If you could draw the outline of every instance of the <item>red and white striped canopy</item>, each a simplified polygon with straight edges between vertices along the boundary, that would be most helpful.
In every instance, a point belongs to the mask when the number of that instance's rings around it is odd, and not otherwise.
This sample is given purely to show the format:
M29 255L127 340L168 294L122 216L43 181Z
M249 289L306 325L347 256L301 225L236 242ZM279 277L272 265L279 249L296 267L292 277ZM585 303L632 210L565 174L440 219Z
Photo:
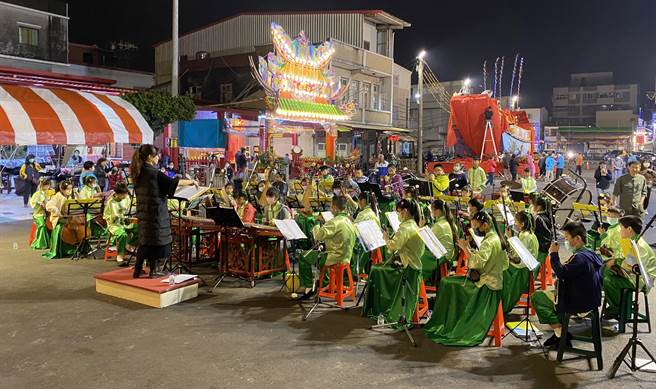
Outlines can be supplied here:
M78 144L95 145L114 143L131 143L136 144L153 142L153 132L137 109L127 101L116 95L60 88L47 88L4 84L0 84L0 145Z

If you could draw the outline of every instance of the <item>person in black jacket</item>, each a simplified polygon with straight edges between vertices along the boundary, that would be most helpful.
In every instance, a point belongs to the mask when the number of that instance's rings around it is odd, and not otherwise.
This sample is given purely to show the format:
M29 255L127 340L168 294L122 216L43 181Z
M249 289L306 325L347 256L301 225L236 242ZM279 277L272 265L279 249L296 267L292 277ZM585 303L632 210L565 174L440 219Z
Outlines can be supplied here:
M510 158L509 163L509 169L511 174L512 182L516 181L517 175L518 162L516 158L516 155L513 153Z
M102 192L107 191L107 166L109 162L106 158L102 157L97 160L94 170L95 177L96 175L98 185Z
M608 170L605 162L600 162L594 174L594 177L596 181L596 187L599 192L606 193L610 187L612 180L612 173Z
M558 279L557 296L557 304L555 299L554 292L541 290L533 293L532 301L540 323L550 325L554 331L554 335L544 343L544 347L555 347L559 344L560 336L567 335L567 346L571 347L571 334L561 334L562 319L565 314L572 314L585 313L597 309L601 304L601 294L603 287L603 260L593 251L585 247L587 236L586 228L580 222L569 222L562 228L567 248L573 254L565 263L561 263L559 255L559 246L556 242L552 242L549 249L552 267Z
M134 189L137 201L137 215L139 230L139 244L133 277L140 278L144 262L147 259L150 272L149 278L165 275L159 271L159 261L170 257L172 239L170 217L167 206L167 199L173 197L178 185L190 185L195 183L190 180L181 180L177 178L172 179L158 169L159 157L159 151L154 145L145 144L140 146L133 156L130 168L130 172L134 185Z
M543 197L539 196L535 200L533 209L535 221L535 230L534 232L538 240L539 247L537 260L543 265L545 263L550 244L553 239L553 225L550 216L547 211L547 200Z

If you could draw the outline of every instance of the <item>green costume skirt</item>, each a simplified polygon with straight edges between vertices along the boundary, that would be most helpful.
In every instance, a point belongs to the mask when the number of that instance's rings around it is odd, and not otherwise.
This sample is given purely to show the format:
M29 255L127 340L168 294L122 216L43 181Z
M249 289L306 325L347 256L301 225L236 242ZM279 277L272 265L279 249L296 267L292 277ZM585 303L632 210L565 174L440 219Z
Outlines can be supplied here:
M312 288L314 279L312 268L318 262L319 269L325 264L327 256L325 252L320 252L316 250L309 250L304 252L299 256L298 261L300 284L302 288ZM328 271L324 277L324 286L328 280Z
M534 292L532 296L532 305L535 310L540 323L543 324L557 324L561 322L555 308L554 292L550 291L539 290Z
M133 246L137 246L139 242L138 229L136 224L124 227L119 227L113 228L112 237L112 244L116 245L117 249L117 254L122 255L125 253L126 244Z
M49 251L43 254L44 259L56 259L61 258L72 257L75 252L76 248L75 246L64 243L61 239L61 231L64 226L60 223L53 229L50 240L51 243Z
M385 322L389 323L398 322L402 312L402 288L405 288L405 316L408 321L411 321L416 308L421 280L421 271L407 267L402 270L383 265L373 265L370 271L365 301L362 315L376 320L380 314L385 315ZM408 282L404 285L401 285L401 272L405 273Z
M312 230L315 225L318 225L318 222L314 216L307 216L303 214L299 213L296 217L296 222L304 233L308 238L307 240L300 240L296 242L297 247L304 249L310 249L312 246Z
M47 249L49 244L48 233L46 225L46 221L45 216L38 216L33 218L36 228L34 238L31 244L31 248L38 250L43 249Z
M595 251L601 246L601 241L602 241L601 237L599 233L595 231L589 230L588 232L587 230L586 248L587 247L592 250Z
M452 276L441 279L438 296L431 318L427 323L424 328L427 337L436 343L454 346L475 346L480 344L485 338L497 312L498 304L501 297L501 291L494 291L485 286L479 288L469 280L462 284L465 278L461 276Z
M604 268L603 277L603 286L606 304L605 313L617 316L619 313L621 294L621 289L634 289L635 287L633 282L628 278L616 275L615 273L607 268ZM627 317L631 317L631 303L626 304L627 310Z
M503 278L502 301L504 314L510 313L520 299L523 293L527 293L529 280L529 272L528 268L518 268L510 264L506 271L504 271Z

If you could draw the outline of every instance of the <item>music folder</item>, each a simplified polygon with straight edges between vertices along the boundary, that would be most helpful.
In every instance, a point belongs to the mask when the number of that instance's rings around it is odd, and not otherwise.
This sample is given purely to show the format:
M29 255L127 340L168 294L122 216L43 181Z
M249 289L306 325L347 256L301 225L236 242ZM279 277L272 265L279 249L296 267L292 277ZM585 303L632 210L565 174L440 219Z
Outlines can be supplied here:
M443 245L437 238L429 226L425 226L419 229L419 234L422 240L431 253L438 259L448 254L447 250Z
M517 254L522 263L531 271L535 270L539 266L539 262L536 259L528 250L517 236L512 237L508 238L508 242Z
M244 224L237 213L235 209L231 208L211 207L206 208L206 214L207 218L214 220L215 224L227 227L232 227L243 228Z
M468 231L472 237L477 248L480 248L481 245L483 240L483 237L481 237L475 234L474 230L471 228L470 227Z
M327 222L333 219L334 217L333 213L330 211L324 211L320 213L325 222Z
M274 223L286 240L294 240L307 239L307 237L297 224L294 219L285 219L283 220L274 220Z
M631 246L630 250L625 254L626 256L625 263L629 265L633 266L637 264L639 266L640 274L644 281L647 288L651 289L654 285L654 281L646 270L643 263L640 255L639 248L636 242L630 239Z
M393 212L386 212L385 214L393 231L396 233L398 230L401 224L396 211L391 211Z
M366 252L370 252L378 248L386 245L381 229L378 226L373 220L367 220L355 224L356 229L358 238L362 246Z
M497 207L499 211L504 219L505 221L507 218L508 226L506 226L506 227L515 225L514 224L514 217L508 205L505 205L505 209L503 203L497 203Z

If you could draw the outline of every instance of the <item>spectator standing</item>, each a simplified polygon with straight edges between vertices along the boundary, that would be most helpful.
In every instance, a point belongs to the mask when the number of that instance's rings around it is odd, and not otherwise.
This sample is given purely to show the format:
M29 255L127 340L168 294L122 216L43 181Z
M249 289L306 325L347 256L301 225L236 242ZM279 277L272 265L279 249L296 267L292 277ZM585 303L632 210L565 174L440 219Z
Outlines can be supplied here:
M560 176L561 177L565 167L565 158L563 154L562 153L558 153L556 163L556 178L557 180Z
M545 177L546 181L553 181L554 177L554 171L556 163L555 159L554 158L553 153L551 153L546 157L545 162Z

